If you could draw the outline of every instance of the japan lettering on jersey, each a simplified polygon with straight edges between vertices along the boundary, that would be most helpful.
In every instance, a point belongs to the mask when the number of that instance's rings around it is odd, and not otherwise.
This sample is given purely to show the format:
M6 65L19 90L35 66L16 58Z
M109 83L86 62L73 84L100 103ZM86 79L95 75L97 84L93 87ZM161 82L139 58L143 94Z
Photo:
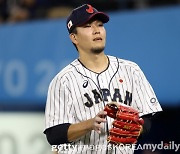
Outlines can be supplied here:
M145 76L141 70L138 65L133 62L117 58L112 56L108 56L109 64L106 70L100 73L95 73L88 69L77 59L70 64L57 74L50 84L48 92L47 102L46 103L45 120L46 124L45 129L59 124L66 123L76 123L93 118L97 115L99 111L103 110L105 105L113 101L120 103L126 104L138 110L140 116L147 114L158 112L162 110L160 105L152 88ZM113 126L111 126L113 119L108 117L107 118L107 124L104 124L104 128L101 134L99 134L94 131L89 132L84 136L71 144L78 145L107 145L106 139L108 130ZM118 150L122 153L126 154L129 153L133 153L133 150L121 149L116 148L115 151ZM102 148L98 153L105 153ZM76 149L72 149L76 154ZM86 148L84 153L88 153ZM93 153L90 150L89 153Z

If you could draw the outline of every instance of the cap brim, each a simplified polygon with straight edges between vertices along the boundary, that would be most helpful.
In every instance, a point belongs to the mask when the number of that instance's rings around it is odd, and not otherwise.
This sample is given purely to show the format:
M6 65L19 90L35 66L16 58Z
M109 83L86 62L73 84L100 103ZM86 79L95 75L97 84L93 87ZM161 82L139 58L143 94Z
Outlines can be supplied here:
M81 23L76 26L80 26L85 24L89 21L94 18L99 20L103 22L103 23L107 23L109 20L109 16L102 12L98 12L96 13L95 13L90 16L89 17L87 20L82 23Z

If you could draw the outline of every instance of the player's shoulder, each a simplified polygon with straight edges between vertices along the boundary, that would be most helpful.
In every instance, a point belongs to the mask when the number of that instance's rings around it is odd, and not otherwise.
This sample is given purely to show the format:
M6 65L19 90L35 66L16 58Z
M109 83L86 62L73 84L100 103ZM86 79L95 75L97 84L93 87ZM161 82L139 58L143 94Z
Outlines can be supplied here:
M79 65L78 60L76 59L67 65L57 73L54 77L52 81L55 80L63 80L67 79L67 77L70 73L75 71L74 66Z
M119 58L120 57L110 56L108 54L109 59L111 63L117 63L118 62L120 66L124 66L128 67L133 68L136 70L139 70L140 69L139 65L135 62L130 60Z

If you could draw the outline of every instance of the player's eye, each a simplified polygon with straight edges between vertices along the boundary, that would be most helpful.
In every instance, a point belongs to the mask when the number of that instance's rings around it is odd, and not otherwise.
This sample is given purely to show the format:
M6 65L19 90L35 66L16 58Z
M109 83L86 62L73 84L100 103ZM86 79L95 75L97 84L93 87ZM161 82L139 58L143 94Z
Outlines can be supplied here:
M101 23L97 25L100 27L103 27L103 23Z
M86 24L85 26L84 24L84 28L87 28L92 26L90 24Z

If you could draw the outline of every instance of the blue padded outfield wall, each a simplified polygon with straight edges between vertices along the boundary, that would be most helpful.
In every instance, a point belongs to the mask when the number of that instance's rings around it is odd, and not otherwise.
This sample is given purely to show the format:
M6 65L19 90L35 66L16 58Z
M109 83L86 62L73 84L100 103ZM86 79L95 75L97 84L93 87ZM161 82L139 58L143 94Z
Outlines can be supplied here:
M46 20L13 24L0 25L0 104L4 103L13 106L20 105L21 103L25 105L31 104L35 106L45 104L47 90L49 83L55 74L67 64L75 59L78 55L69 38L65 23L65 19L59 19L55 20ZM110 17L110 22L105 25L107 32L107 45L105 51L108 55L113 55L136 62L141 67L154 89L158 98L162 105L177 105L180 101L180 19L180 7L170 7L168 8L164 8L139 11L109 13Z

